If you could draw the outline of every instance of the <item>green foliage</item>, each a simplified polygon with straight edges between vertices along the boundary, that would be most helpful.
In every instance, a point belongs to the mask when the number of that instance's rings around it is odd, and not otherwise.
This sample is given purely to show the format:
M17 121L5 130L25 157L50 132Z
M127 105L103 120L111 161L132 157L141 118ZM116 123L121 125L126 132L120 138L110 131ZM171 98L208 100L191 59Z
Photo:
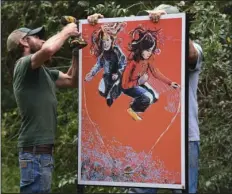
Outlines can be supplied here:
M232 119L231 113L232 107L232 64L231 60L232 40L231 33L232 29L231 24L231 13L226 10L231 6L231 2L189 1L181 9L186 11L191 14L192 18L191 25L191 38L199 41L202 46L204 53L204 63L199 85L199 116L201 136L201 146L199 188L199 192L227 192L232 190L232 137L231 133ZM63 15L72 15L78 18L83 19L89 15L97 12L102 14L106 17L118 17L136 15L143 10L150 9L162 3L177 4L178 1L167 2L163 1L124 1L126 0L104 1L99 0L93 1L86 1L6 1L2 2L1 10L2 16L1 24L2 28L2 56L1 60L2 68L2 125L1 129L2 143L2 192L18 192L19 178L17 143L17 136L20 125L20 119L13 95L12 88L12 79L13 59L8 58L6 50L6 39L10 32L19 27L24 26L32 28L39 26L44 25L47 31L47 37L52 35L62 28L59 22L59 18ZM57 91L58 105L58 124L55 157L55 170L53 176L53 192L58 192L73 193L77 191L75 186L77 165L76 146L77 140L78 122L77 118L78 112L78 95L77 90L69 90L63 89ZM57 67L66 66L70 65L71 54L66 44L63 49L57 53L51 65ZM128 192L114 187L99 187L87 186L85 192L88 193L113 193ZM67 69L60 68L65 72Z
M199 90L200 124L201 136L202 141L201 146L202 157L200 159L201 166L200 183L200 190L206 192L226 192L231 191L232 175L231 177L232 169L230 161L232 161L232 152L231 140L232 142L231 128L232 124L230 111L232 107L231 98L232 89L231 56L232 45L230 40L231 32L231 16L221 13L216 2L196 2L190 11L195 13L195 21L192 26L191 32L194 38L200 41L204 50L204 55L205 59L203 71L200 81Z
M128 15L128 9L124 8L121 7L121 5L117 5L114 1L109 2L105 1L104 4L98 4L95 6L91 7L86 10L88 15L90 15L96 13L100 13L104 15L106 17L108 16L113 17L117 17L124 16Z
M18 154L16 146L17 144L17 135L18 129L20 126L20 120L19 115L16 110L16 109L13 110L8 112L4 112L2 115L1 136L1 150L2 172L2 191L9 191L17 193L19 192L19 172L17 156Z
M77 94L77 90L70 90L62 89L65 91L58 91L57 98L59 103L58 110L58 124L56 145L55 156L54 184L53 187L55 192L61 192L61 191L65 192L69 191L71 192L75 189L75 185L77 165L77 154L76 156L77 150L77 135L78 127L77 129L78 124L77 113L78 107Z

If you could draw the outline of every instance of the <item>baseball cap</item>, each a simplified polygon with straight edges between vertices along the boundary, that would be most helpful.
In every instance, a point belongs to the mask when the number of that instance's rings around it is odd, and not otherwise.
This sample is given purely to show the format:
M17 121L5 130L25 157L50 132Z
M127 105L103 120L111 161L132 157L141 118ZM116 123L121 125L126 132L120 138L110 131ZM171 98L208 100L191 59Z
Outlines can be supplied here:
M162 4L157 7L152 10L163 10L168 14L173 14L180 13L179 9L175 6L164 4Z
M17 48L19 44L20 40L21 39L25 37L26 36L36 35L40 37L42 40L43 36L44 38L45 30L43 26L41 27L39 27L35 29L31 29L24 27L14 30L8 37L7 40L7 50L10 51L11 51Z
M163 10L168 14L173 14L180 13L179 9L175 6L170 5L166 4L162 4L160 5L157 7L156 7L152 10L148 10L140 11L137 15L137 16L148 15L146 14L150 12L148 11L152 11Z

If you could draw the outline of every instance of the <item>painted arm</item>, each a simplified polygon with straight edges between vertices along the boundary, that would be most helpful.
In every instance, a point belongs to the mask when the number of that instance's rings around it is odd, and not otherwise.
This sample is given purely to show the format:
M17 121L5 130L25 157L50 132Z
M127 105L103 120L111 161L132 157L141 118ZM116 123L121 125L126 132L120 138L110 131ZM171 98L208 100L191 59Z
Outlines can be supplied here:
M149 69L154 77L158 79L168 85L171 85L172 83L172 81L171 80L167 78L157 70L153 67L150 65L149 64Z
M97 60L97 62L92 68L90 71L91 75L94 76L100 71L103 66L101 65L100 56Z
M115 47L116 49L117 54L119 58L118 61L119 59L119 72L122 74L126 66L127 60L126 61L126 56L124 55L122 51L119 47Z
M92 68L88 74L86 75L85 80L86 81L91 81L94 76L100 71L103 66L101 63L100 57L98 57L97 62Z

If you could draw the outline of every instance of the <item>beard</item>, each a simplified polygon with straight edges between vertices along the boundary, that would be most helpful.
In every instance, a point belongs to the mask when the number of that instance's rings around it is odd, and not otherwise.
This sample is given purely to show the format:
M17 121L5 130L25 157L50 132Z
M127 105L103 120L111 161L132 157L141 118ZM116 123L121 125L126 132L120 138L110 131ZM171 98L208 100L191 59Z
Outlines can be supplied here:
M42 47L42 45L39 46L33 45L31 43L30 48L30 53L33 54L40 50ZM44 62L44 65L47 66L52 66L52 58L49 58L48 60Z
M33 54L40 50L41 48L36 47L34 46L30 46L30 53Z
M42 44L29 43L30 50L31 54L33 54L40 50L42 48Z

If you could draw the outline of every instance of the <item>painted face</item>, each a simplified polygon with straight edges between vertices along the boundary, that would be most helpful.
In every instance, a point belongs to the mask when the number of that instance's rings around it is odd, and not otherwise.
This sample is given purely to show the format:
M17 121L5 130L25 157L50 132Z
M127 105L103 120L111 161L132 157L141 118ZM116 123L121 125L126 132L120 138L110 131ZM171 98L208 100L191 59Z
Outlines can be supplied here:
M27 37L27 41L31 51L31 53L34 53L41 49L43 44L44 44L45 41L40 39L38 36L34 35L35 36L29 36Z
M155 45L155 42L154 45L150 48L146 50L143 50L141 56L142 54L143 59L147 60L148 59L151 57L153 49L154 49Z
M103 49L107 51L108 50L111 48L112 42L112 41L109 35L104 35L103 40Z

